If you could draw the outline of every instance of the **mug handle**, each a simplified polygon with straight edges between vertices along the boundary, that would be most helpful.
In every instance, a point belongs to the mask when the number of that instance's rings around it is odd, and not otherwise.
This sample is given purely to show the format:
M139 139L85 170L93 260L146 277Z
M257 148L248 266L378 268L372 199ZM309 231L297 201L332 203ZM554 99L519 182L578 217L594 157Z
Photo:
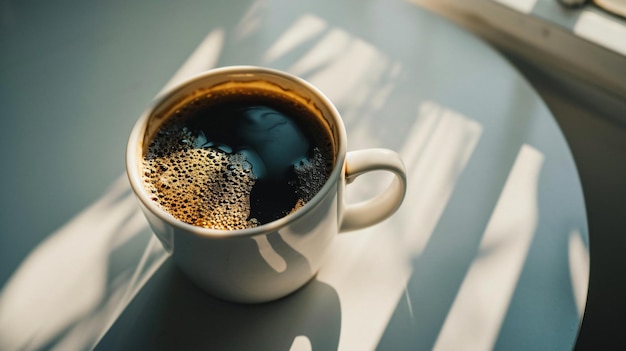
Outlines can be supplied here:
M391 184L380 194L370 199L354 204L344 204L344 213L339 228L340 233L359 229L379 223L393 214L400 206L405 196L407 183L405 166L399 155L395 152L391 150L379 148L374 148L348 152L346 155L346 163L345 170L346 184L350 184L358 177L367 172L380 170L392 172L395 176Z

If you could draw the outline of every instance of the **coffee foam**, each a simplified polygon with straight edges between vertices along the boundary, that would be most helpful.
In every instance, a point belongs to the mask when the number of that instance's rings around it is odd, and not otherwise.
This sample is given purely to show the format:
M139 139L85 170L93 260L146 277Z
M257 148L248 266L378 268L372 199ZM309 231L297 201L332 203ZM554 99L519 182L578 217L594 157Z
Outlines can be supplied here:
M148 190L152 194L151 199L156 202L179 220L193 225L216 229L231 230L255 227L259 224L254 218L248 219L250 212L249 195L255 180L253 175L240 154L230 155L218 149L190 149L184 148L165 157L158 157L144 160L144 181Z
M313 156L307 159L303 159L294 165L294 171L297 178L296 191L300 199L305 203L311 200L321 189L329 176L324 172L332 166L332 161L324 158L324 154L317 146L313 151Z

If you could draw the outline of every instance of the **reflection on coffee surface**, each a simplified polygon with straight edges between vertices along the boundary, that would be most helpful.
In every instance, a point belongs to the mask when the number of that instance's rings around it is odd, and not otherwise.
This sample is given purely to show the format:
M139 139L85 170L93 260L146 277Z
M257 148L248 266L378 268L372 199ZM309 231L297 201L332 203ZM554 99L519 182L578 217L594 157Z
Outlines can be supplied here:
M279 94L261 90L233 89L212 91L193 99L171 113L153 138L145 153L143 162L144 182L154 201L176 218L187 223L208 228L228 230L250 228L276 220L299 209L320 190L328 178L334 164L334 151L328 130L317 116L305 106Z

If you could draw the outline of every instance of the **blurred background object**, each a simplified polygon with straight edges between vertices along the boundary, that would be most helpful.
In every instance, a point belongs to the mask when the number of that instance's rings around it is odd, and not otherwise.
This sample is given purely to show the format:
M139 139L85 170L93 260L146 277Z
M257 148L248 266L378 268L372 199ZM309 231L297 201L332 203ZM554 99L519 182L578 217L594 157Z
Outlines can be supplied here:
M584 5L589 1L587 0L559 0L560 2L566 6L571 7L579 7Z
M594 4L610 12L623 17L626 17L626 0L593 0Z

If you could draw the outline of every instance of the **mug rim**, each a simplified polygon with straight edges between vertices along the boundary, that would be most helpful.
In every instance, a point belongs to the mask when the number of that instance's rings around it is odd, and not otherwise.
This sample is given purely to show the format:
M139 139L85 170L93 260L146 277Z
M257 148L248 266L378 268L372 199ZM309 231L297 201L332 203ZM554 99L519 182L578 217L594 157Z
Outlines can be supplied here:
M286 72L271 68L247 65L235 65L216 68L201 72L181 82L154 98L137 120L130 134L126 149L126 171L132 190L143 206L153 214L170 225L200 236L216 238L249 237L277 231L305 215L313 208L318 205L337 183L344 171L347 144L345 127L338 111L329 98L316 87L304 79ZM301 86L329 111L330 116L323 115L326 120L331 119L337 134L333 136L335 147L335 162L332 170L326 182L314 197L297 210L278 219L252 228L229 230L215 229L198 226L184 222L176 218L149 198L142 180L140 161L143 157L143 142L150 118L158 108L190 84L218 75L228 76L234 74L261 74L280 77Z

